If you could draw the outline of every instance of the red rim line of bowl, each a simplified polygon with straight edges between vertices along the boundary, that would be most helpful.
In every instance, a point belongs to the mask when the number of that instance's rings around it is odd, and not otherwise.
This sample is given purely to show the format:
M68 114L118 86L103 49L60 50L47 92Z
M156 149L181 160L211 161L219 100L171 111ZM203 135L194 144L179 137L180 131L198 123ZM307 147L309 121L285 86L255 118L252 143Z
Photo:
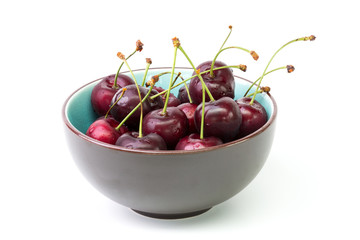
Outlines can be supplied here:
M243 142L260 134L268 128L274 121L276 117L277 113L277 105L274 99L270 93L266 93L269 97L273 105L273 112L271 116L265 124L260 128L256 131L242 138L231 141L220 145L194 150L188 151L190 150L147 150L129 149L114 145L102 142L92 138L81 132L70 123L67 117L66 111L66 107L70 99L78 92L85 87L91 84L104 78L105 77L100 78L92 81L82 86L76 90L68 97L63 105L62 112L62 117L65 124L72 132L82 139L100 146L111 149L121 151L133 153L151 154L155 155L160 154L164 155L181 154L188 154L204 152L211 151L221 148L227 147ZM156 68L149 68L149 70L171 69L171 67L158 67ZM241 79L250 83L252 82L244 78L234 75L234 77ZM184 67L175 67L178 69L184 69L193 70L192 68ZM132 72L143 71L146 69L137 69ZM129 73L129 71L124 71L123 73ZM257 87L257 84L253 85Z

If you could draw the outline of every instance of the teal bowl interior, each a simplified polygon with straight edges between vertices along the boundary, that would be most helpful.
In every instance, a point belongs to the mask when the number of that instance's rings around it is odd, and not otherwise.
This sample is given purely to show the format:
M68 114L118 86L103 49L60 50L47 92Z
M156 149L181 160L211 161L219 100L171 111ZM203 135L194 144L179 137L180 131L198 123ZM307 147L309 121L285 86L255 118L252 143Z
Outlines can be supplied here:
M74 93L72 97L70 98L66 107L65 112L66 116L71 124L78 130L82 133L85 134L88 128L94 120L98 117L92 108L90 98L93 87L102 79L98 79L88 84ZM235 80L236 83L235 88L235 100L243 96L251 84L252 83L240 77L236 77ZM269 119L273 112L273 102L268 94L257 94L256 99L258 101L263 105L266 111ZM160 68L156 69L149 69L146 80L150 79L154 75L167 71L171 71L171 68ZM157 85L167 90L169 84L170 74L166 74L161 77ZM181 72L181 76L185 79L192 77L193 70L186 68L176 68L176 72ZM144 75L144 70L135 70L133 72L136 78L138 83L141 83ZM178 86L171 91L177 96L178 91L181 86ZM125 72L124 74L131 76L130 72Z

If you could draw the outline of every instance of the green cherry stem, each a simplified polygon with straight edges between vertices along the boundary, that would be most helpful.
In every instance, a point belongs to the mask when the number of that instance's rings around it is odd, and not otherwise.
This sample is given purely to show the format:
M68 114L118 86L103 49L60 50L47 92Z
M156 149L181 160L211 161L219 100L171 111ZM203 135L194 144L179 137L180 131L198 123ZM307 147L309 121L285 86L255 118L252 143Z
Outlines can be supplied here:
M202 87L205 88L206 91L210 99L210 101L215 101L215 100L211 93L207 87L201 75L197 70L192 62L182 47L183 46L180 46L178 47L181 52L182 52L189 62L196 73L197 76L200 80L202 84Z
M143 44L139 39L136 43L136 48L133 53L132 53L125 59L127 60L132 56L138 51L141 52L143 49ZM115 89L118 89L117 82L118 76L121 69L124 64L124 62L122 62L119 67L115 76L114 82L112 87Z
M263 87L256 92L250 94L245 97L250 97L254 95L254 94L261 93L265 92L266 93L270 92L270 87Z
M223 47L227 41L230 36L232 32L232 26L230 25L229 27L230 31L222 45L219 50L220 51Z
M178 72L177 75L173 81L172 80L171 89L173 87L179 77L181 77L181 72ZM184 80L183 77L182 79Z
M138 83L137 82L136 78L127 61L123 54L119 52L118 55L119 58L124 61L124 62L128 68L134 80L137 90L139 96L140 110L141 108L140 116L139 133L139 138L142 138L142 128L143 110L142 99L141 94Z
M169 86L167 92L165 101L164 106L162 113L164 116L166 113L167 107L169 99L170 93L170 91L172 87L172 85L175 68L177 53L178 47L174 42L174 55L173 64L171 72L171 74L169 82Z
M148 71L149 68L152 63L152 62L151 58L146 58L146 64L147 62L145 72L143 78L141 86L144 86L146 78Z
M210 76L213 77L214 77L214 72L213 74L214 69L214 65L216 60L220 53L226 50L231 49L237 49L242 50L251 54L256 61L258 59L258 55L253 51L251 51L247 49L241 47L235 46L231 46L229 47L223 48L219 51L218 52L214 58L211 65L210 72ZM253 53L255 53L257 57L254 57Z
M264 76L268 75L269 74L278 70L285 69L287 69L287 66L291 66L289 65L281 67L280 67L267 72L266 72ZM260 76L257 80L252 83L244 95L244 97L247 96L247 95L252 88L261 78ZM289 70L288 72L290 73Z
M261 77L260 76L259 84L257 86L255 93L252 98L252 99L249 104L252 105L254 101L256 96L256 93L259 89L259 85L260 87L263 77L264 77L267 70L270 64L274 58L277 54L281 50L288 45L295 42L302 41L306 41L310 40L311 41L315 40L315 36L314 35L310 35L312 36L306 37L298 38L290 41L279 48L273 55L269 61Z
M124 64L124 62L122 62L119 67L115 76L114 82L113 84L113 88L116 89L118 88L117 83L118 76L122 67ZM125 59L128 59L137 52L136 51L136 50L131 54Z
M190 103L193 103L192 98L191 98L188 86L186 82L184 82L184 86L186 90L188 97Z

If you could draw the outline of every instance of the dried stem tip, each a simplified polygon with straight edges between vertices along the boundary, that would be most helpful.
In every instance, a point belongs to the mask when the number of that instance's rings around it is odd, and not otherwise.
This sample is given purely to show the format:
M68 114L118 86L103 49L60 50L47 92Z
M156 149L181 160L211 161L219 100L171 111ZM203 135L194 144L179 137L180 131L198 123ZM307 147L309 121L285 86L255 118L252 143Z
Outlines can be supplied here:
M177 37L173 37L175 38L172 38L172 40L174 47L179 47L180 46L180 42L178 38Z
M313 41L317 38L313 35L307 37L306 38L305 36L304 41L309 41L307 40Z
M200 73L200 68L196 70L196 74L199 75Z
M295 69L293 65L288 65L286 66L288 73L292 73Z
M157 75L155 75L151 77L151 79L146 82L146 86L149 87L150 86L154 86L156 82L160 81L159 80L159 76Z
M266 86L265 87L261 87L261 91L264 92L270 92L270 87Z
M120 52L118 52L117 54L117 58L118 56L121 60L125 60L125 55Z
M253 58L253 59L257 61L259 57L258 54L254 51L250 51L250 53Z
M142 52L141 51L143 50L143 46L144 44L139 40L137 40L136 45L136 51Z
M232 25L229 25L229 29L232 29Z
M152 62L151 58L146 58L146 63L151 64L152 64Z
M246 72L247 68L247 66L242 64L240 64L239 67L240 70L244 72Z

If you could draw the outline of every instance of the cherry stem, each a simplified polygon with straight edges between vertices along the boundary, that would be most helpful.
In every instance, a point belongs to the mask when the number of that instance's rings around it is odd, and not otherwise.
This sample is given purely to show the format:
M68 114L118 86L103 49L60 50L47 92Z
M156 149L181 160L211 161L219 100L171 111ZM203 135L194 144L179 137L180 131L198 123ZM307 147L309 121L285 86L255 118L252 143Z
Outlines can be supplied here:
M137 109L141 106L142 106L142 102L143 104L149 96L152 90L154 85L151 85L147 93L144 98L142 98L141 102L139 102L137 106L133 108L131 112L123 119L115 129L117 130L121 129L120 128ZM139 135L140 137L140 132Z
M181 85L186 83L188 81L195 77L197 77L197 75L194 75L189 78L184 80L173 86L172 87L171 89L173 89ZM239 65L231 65L227 66L224 66L216 68L213 70L218 70L228 68L239 68ZM166 93L169 90L165 90L157 94L150 97L152 99L153 99L161 95ZM207 71L204 71L200 73L201 75L207 73L211 71L209 70L205 70Z
M171 87L172 88L179 77L180 77L184 80L181 76L181 72L178 72L176 77L175 78L172 82Z
M261 84L263 77L264 77L267 70L270 64L274 58L277 54L281 50L288 45L294 42L301 41L305 41L309 40L311 41L315 40L315 36L311 35L310 37L304 37L295 39L290 41L279 48L273 55L269 61L261 77L260 76L259 84L258 84L254 95L253 95L252 99L249 104L252 105L255 99L257 93L256 93L259 89L259 87Z
M143 78L141 86L144 86L146 77L148 72L149 66L150 68L151 63L147 63L146 66L145 72Z
M268 92L270 91L270 88L268 87L264 87L266 88L262 88L260 89L256 92L250 94L245 97L250 97L254 95L255 94L259 93Z
M205 83L201 75L201 73L198 73L198 72L194 65L182 47L183 46L180 46L178 47L181 52L182 52L189 62L194 70L197 76L200 80L202 84L202 87L205 88L206 91L211 101L215 101L215 100Z
M124 62L122 62L118 69L116 74L115 77L114 82L112 87L115 89L118 89L117 82L118 76L121 69L124 64ZM132 56L138 51L136 49L134 52L129 55L126 59L126 60L130 58Z
M137 90L139 97L140 108L141 110L140 115L139 132L139 136L137 137L141 138L143 137L142 130L143 111L142 99L141 94L139 87L139 86L135 77L135 76L128 63L126 60L127 59L122 60L124 61L128 68L134 80Z
M186 83L187 82L184 82L184 86L187 92L188 98L190 103L193 103L192 98L191 98L188 86Z
M250 50L240 47L235 46L232 46L224 48L219 51L218 52L214 58L211 65L210 72L210 76L213 77L214 77L214 72L213 74L214 69L214 65L216 60L220 53L226 50L236 48L234 49L239 49L244 51L250 53Z
M173 88L173 86L179 77L181 77L183 79L180 75L181 75L181 72L178 72L176 77L175 78L172 82L171 87L172 90ZM170 93L168 90L164 90L166 91L165 95L166 94L165 96Z
M244 97L247 96L247 95L251 89L261 78L260 76L256 81L253 82L244 95ZM286 66L282 66L284 67L280 67L267 72L266 72L264 76L265 76L273 72L278 70L285 69L288 67Z
M223 47L227 41L230 36L232 32L232 26L230 25L229 27L230 31L222 45L219 50L220 51Z
M171 74L169 82L168 92L167 92L165 101L164 106L162 113L164 116L166 113L167 107L169 99L170 93L170 91L172 87L173 78L175 69L176 60L178 47L176 46L174 46L174 57L173 64L171 72Z
M105 119L107 118L111 110L118 102L123 96L125 92L127 89L125 86L123 89L122 87L122 91L121 94L118 99L114 102L108 110L104 118Z

